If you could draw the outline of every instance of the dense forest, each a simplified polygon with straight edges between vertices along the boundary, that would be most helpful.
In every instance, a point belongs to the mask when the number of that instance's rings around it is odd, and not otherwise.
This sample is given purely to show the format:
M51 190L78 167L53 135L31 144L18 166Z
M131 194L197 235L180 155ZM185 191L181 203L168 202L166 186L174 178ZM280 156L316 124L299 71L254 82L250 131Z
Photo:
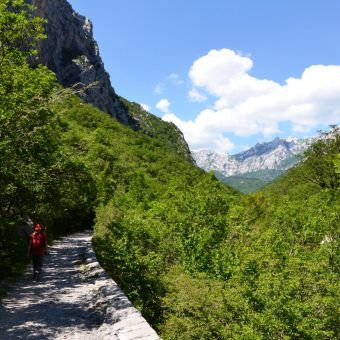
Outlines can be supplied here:
M306 151L298 165L260 191L244 195L219 182L213 173L208 174L196 167L172 124L163 122L144 112L139 105L121 99L133 115L148 121L140 131L133 131L92 106L84 103L70 91L60 88L52 71L33 62L39 40L44 38L43 20L32 15L32 8L22 0L0 0L0 253L0 279L7 278L21 271L25 263L25 239L18 234L17 227L29 219L47 224L51 237L94 226L93 244L100 262L164 339L339 339L339 276L340 264L339 241L340 201L340 130L335 126L320 134L320 138Z

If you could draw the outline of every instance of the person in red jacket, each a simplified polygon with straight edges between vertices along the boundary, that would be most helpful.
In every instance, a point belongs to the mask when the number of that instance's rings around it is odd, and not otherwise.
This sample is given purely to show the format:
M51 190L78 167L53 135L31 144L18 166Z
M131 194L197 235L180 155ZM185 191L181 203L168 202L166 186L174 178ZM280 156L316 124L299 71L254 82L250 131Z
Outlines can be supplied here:
M43 257L47 251L48 244L47 242L47 238L46 234L42 232L43 226L42 224L35 224L34 231L30 236L28 248L28 256L32 257L34 280L39 281L43 264Z

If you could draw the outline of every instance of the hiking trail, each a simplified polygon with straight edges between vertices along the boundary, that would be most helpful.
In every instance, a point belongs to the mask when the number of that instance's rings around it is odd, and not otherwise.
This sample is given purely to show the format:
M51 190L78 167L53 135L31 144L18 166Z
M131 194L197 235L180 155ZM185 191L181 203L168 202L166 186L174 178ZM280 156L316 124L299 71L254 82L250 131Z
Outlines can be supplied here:
M84 232L65 237L54 242L50 249L49 255L45 256L41 282L33 281L31 265L27 270L25 274L10 290L0 303L0 340L27 339L107 340L116 340L141 339L150 340L159 339L156 333L131 303L113 280L109 278L97 261L91 246L91 232Z

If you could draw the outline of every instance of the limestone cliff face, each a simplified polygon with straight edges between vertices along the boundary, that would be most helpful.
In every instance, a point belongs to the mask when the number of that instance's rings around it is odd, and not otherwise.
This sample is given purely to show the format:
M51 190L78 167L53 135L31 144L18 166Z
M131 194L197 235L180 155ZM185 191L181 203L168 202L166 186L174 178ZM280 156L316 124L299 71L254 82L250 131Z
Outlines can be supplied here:
M58 81L64 86L86 89L77 93L84 101L93 105L112 116L122 123L153 137L160 139L177 153L192 161L190 151L182 134L175 126L156 117L141 109L139 105L130 102L118 96L112 87L109 76L104 67L97 43L93 37L93 29L91 21L87 18L75 12L67 0L27 0L37 8L37 15L47 19L46 30L47 39L42 40L39 51L39 61L57 74ZM91 84L95 86L86 87Z
M66 0L30 0L37 8L37 14L42 17L46 18L48 21L46 28L47 39L41 43L39 56L42 63L56 73L59 82L66 87L76 86L82 88L90 84L94 84L79 94L85 102L90 103L125 124L137 128L135 120L130 116L126 107L122 104L111 85L110 79L108 74L105 70L104 65L100 56L98 46L93 37L93 29L91 21L87 18L76 13L71 6Z

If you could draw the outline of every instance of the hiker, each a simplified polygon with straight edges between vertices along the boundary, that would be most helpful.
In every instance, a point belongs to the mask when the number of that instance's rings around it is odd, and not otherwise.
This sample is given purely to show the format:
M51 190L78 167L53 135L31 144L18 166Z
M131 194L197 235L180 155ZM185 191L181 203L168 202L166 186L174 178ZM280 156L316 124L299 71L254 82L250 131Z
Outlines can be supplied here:
M43 264L43 257L47 250L47 238L46 234L42 232L44 226L41 224L35 224L34 231L30 236L28 248L28 256L32 256L33 270L34 280L39 281Z

